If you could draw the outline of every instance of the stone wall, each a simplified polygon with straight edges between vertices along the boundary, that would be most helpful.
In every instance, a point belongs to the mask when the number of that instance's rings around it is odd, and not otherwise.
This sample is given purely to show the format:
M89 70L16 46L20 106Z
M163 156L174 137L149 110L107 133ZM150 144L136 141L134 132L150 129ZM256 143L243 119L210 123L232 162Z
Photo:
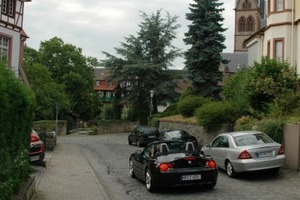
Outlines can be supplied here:
M209 132L209 133L205 130L203 126L199 126L194 124L190 124L179 122L160 121L159 124L159 131L178 130L182 130L186 131L197 138L198 142L200 147L206 144L210 141L217 135L222 132L227 132L228 130L227 126L224 126L221 130L214 132Z
M136 127L136 123L132 122L115 122L117 123L112 123L102 124L97 127L97 134L117 133L130 132Z

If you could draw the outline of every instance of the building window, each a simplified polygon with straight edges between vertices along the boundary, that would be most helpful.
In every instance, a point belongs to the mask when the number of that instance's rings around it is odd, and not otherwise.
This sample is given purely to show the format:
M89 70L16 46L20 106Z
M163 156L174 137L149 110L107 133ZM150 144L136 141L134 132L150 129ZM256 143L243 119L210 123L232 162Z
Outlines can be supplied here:
M270 57L270 51L271 45L269 40L267 43L267 57L271 58Z
M251 32L255 31L255 23L252 17L250 17L252 16L248 17L247 21L248 31L252 31Z
M275 39L274 42L274 57L278 59L283 60L284 58L284 48L283 50L284 43L283 39Z
M0 61L8 61L9 43L9 39L7 38L5 38L0 36Z
M2 0L2 13L7 15L11 17L14 17L15 13L15 0Z
M247 0L245 0L244 4L243 2L243 7L244 9L248 9L251 8L251 3Z
M270 4L271 6L271 1L269 0L267 2L267 13L269 16L271 11L271 7Z
M244 17L241 17L239 21L239 31L242 32L246 31L245 22L246 21Z
M275 0L275 11L282 11L284 8L284 0Z

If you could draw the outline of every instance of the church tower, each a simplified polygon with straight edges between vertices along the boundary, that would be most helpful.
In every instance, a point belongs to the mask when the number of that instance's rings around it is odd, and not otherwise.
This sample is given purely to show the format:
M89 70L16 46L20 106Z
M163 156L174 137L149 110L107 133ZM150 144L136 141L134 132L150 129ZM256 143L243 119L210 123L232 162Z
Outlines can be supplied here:
M261 21L264 17L264 0L236 0L235 9L234 7L235 13L235 24L234 45L234 52L247 52L247 48L244 47L243 43L245 39L246 39L256 32L260 30L261 26Z

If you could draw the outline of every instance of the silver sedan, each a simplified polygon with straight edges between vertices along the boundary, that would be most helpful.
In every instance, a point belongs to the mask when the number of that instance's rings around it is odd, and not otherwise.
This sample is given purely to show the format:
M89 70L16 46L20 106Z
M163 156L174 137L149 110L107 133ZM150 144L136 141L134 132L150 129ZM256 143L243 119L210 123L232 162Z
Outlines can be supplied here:
M224 133L220 134L212 140L213 141L202 148L200 153L211 156L215 161L218 167L225 170L229 177L235 177L237 173L249 171L264 170L268 169L275 173L279 171L280 167L284 166L286 158L284 152L283 146L273 140L265 134L259 131L242 131L238 132L234 132Z

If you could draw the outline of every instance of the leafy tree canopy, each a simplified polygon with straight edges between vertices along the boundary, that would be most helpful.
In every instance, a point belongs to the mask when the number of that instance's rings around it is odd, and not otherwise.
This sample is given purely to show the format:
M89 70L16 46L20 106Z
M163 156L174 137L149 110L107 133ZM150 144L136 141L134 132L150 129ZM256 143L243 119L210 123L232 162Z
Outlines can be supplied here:
M96 112L97 114L97 94L93 91L94 79L94 67L99 66L99 63L97 59L92 57L86 57L82 55L82 50L71 44L65 44L62 39L55 37L47 41L42 41L38 51L28 47L25 48L25 60L26 70L33 70L31 75L28 80L34 84L35 93L41 98L39 107L40 109L40 117L45 117L51 115L50 106L55 102L59 101L60 107L65 114L71 113L74 115L84 119L91 119ZM50 104L48 109L42 110L46 107L45 102ZM39 73L39 76L34 75L34 73Z
M180 50L172 45L172 41L176 38L176 29L180 26L176 24L177 16L170 16L168 12L165 19L161 15L161 10L159 10L154 14L148 15L141 11L142 22L139 25L139 31L137 32L137 36L131 35L125 38L125 42L121 42L121 47L115 48L117 53L120 57L114 56L106 52L102 52L107 56L107 60L102 60L102 66L110 70L112 73L111 79L120 84L120 89L123 96L123 101L129 102L139 108L135 110L143 110L147 112L140 115L147 115L149 108L150 101L149 90L155 90L155 97L153 98L154 110L155 112L158 104L162 105L172 101L177 97L175 90L176 85L174 72L168 69L172 62L176 57L181 55Z
M35 120L55 119L56 105L57 102L60 102L60 108L65 111L69 109L69 100L66 95L64 91L64 86L55 82L51 77L51 73L48 68L36 63L31 64L26 67L26 71L28 78L30 81L31 87L34 92L37 104L37 107L35 111Z

